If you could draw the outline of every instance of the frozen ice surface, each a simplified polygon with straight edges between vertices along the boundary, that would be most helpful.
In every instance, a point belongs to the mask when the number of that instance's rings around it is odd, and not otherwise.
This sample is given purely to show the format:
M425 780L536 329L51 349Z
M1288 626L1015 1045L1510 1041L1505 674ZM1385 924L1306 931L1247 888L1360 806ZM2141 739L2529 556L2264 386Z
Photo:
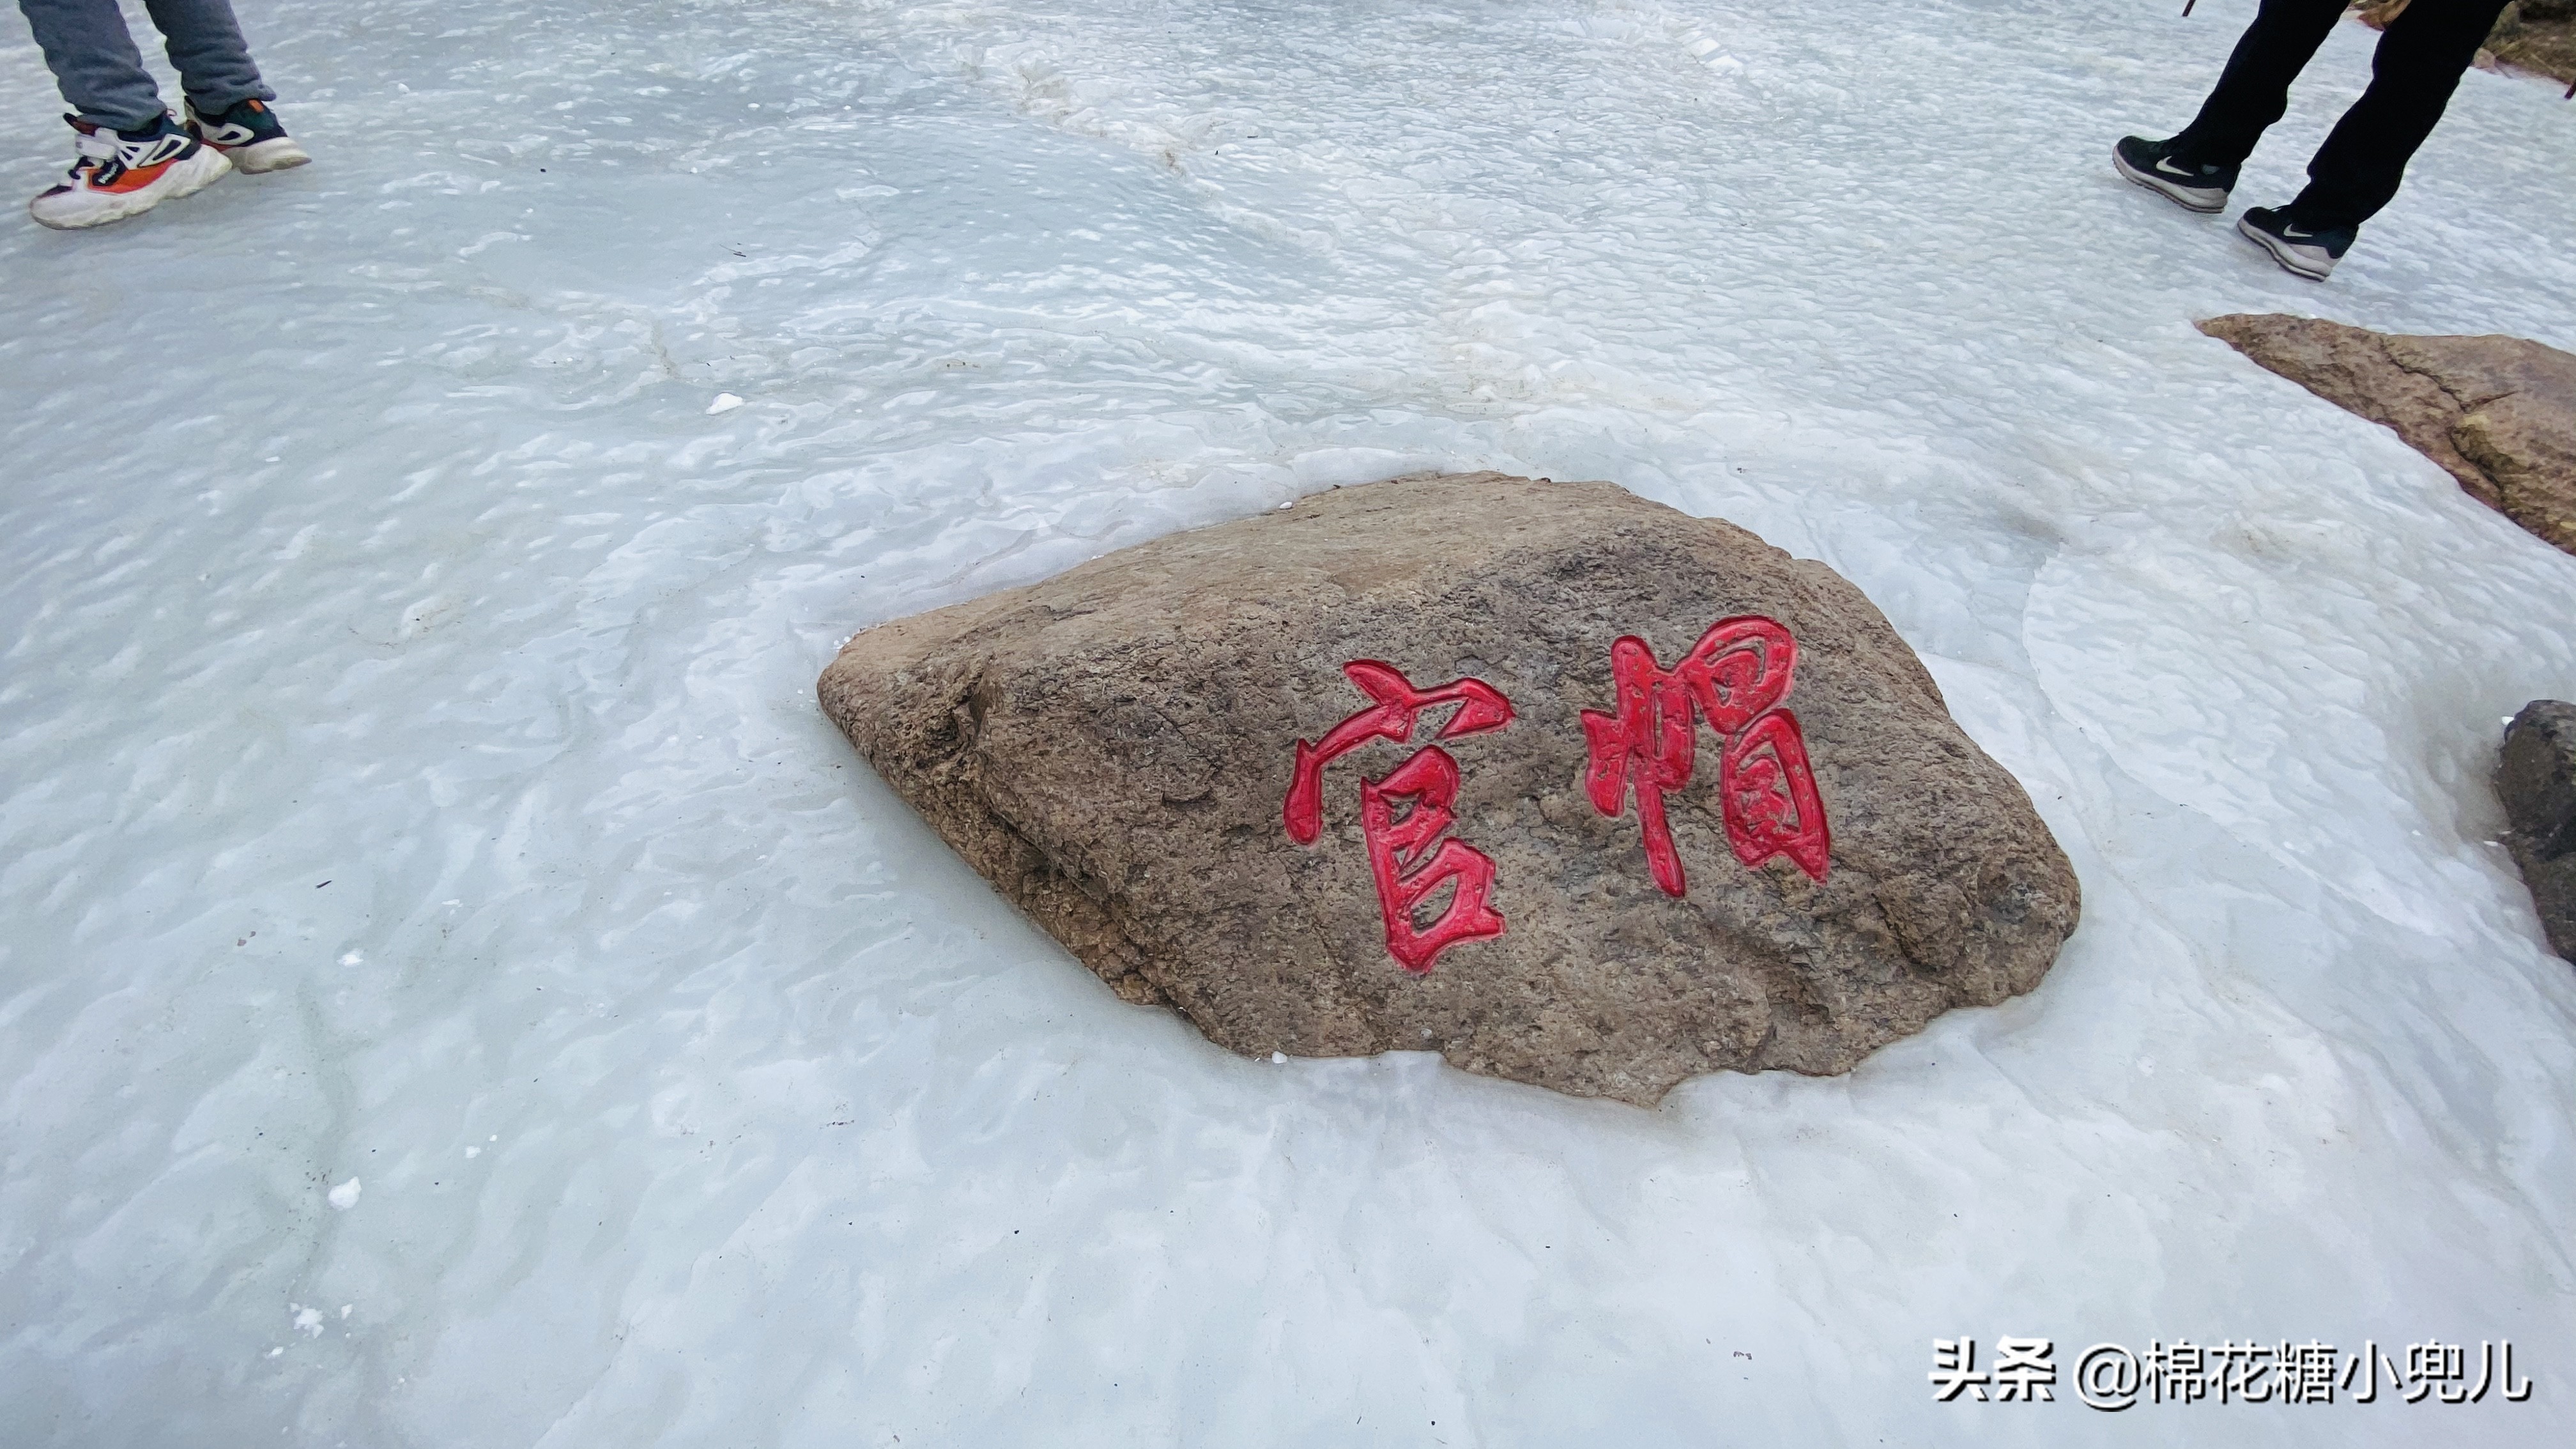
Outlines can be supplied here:
M2252 6L2057 2L1379 5L244 0L243 15L317 162L85 237L0 222L0 731L0 1440L23 1445L2150 1444L2576 1443L2576 971L2545 954L2485 783L2500 714L2576 687L2576 565L2476 504L2393 437L2247 365L2190 319L2280 308L2402 331L2506 331L2576 348L2576 113L2542 85L2473 72L2400 199L2326 288L2108 174L2111 140L2184 121ZM1886 1049L1846 1079L1711 1076L1649 1113L1466 1077L1424 1055L1272 1065L1219 1053L1170 1016L1123 1006L946 854L820 719L811 682L848 631L1343 482L1438 466L1613 480L1828 561L1868 589L1930 662L1966 728L2024 780L2083 874L2086 922L2040 991ZM1932 1404L1932 1337L2106 1340L2514 1341L2530 1402L2313 1407ZM30 195L70 156L38 59L14 27L0 56L0 179ZM2367 33L2334 37L2240 194L2277 202L2367 69Z

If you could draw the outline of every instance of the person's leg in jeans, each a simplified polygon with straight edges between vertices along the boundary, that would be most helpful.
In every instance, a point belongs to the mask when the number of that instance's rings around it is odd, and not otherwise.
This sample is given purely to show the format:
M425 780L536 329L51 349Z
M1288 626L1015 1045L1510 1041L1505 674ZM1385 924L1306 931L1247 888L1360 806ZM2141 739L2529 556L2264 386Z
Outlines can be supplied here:
M126 26L116 0L18 0L64 98L80 121L120 131L137 131L152 126L167 110Z
M121 220L201 189L234 169L270 172L309 160L265 107L271 97L248 53L227 0L145 0L190 101L190 124L183 129L169 114L114 0L19 0L31 29L74 113L77 158L64 180L35 197L28 208L36 221L54 229L81 229Z
M2439 121L2461 77L2494 25L2506 0L2414 0L2386 29L2373 56L2373 81L2360 99L2344 114L2309 164L2310 183L2285 210L2299 227L2315 230L2356 227L2382 209L2397 193L2407 163Z
M2219 80L2193 122L2168 143L2177 156L2220 167L2237 167L2250 155L2263 132L2286 112L2289 87L2345 12L2347 0L2262 0L2256 19L2239 40ZM2418 6L2440 0L2415 0Z
M254 175L303 165L311 158L287 134L268 104L276 98L250 56L229 0L145 0L147 9L164 36L168 58L180 74L188 106L188 125L204 142L224 152L236 168Z
M275 101L276 95L265 83L251 58L229 0L146 0L147 11L164 37L167 56L181 78L186 98L200 115L216 117L244 100Z

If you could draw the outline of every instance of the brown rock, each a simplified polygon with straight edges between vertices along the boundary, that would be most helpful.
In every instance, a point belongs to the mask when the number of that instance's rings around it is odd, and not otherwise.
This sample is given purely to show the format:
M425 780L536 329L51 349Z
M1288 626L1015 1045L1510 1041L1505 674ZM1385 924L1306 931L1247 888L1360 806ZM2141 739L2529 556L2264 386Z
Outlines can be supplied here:
M2530 891L2552 949L2560 956L2576 962L2576 704L2537 700L2527 705L2508 725L2495 784L2507 811L2510 828L2505 838Z
M2506 66L2537 73L2568 85L2567 96L2576 99L2576 0L2520 0L2505 6L2487 42L2487 49Z
M2552 545L2576 553L2576 356L2527 340L2501 336L2406 336L2381 334L2328 321L2273 314L2231 314L2198 323L2202 332L2225 341L2265 368L2299 383L2329 401L2390 428L2453 475L2467 491Z
M1128 1001L1170 1003L1217 1043L1246 1055L1339 1056L1434 1048L1463 1069L1650 1105L1682 1078L1719 1068L1837 1073L1953 1006L1990 1004L2035 986L2079 914L2076 878L2020 786L1951 723L1934 682L1868 599L1821 563L1796 560L1725 522L1694 519L1604 483L1562 484L1488 474L1407 479L1329 492L1278 512L1128 548L1036 585L873 628L852 639L820 680L823 707L880 772L967 859ZM1605 816L1587 791L1587 709L1607 760L1643 769L1680 760L1617 749L1612 646L1633 633L1675 674L1717 621L1758 613L1795 636L1786 702L1769 696L1790 658L1758 624L1712 654L1705 702L1734 733L1679 715L1696 750L1689 779L1663 794L1683 897L1658 887L1628 788ZM1292 839L1288 801L1303 742L1328 754L1367 729L1365 682L1389 698L1477 680L1509 704L1468 683L1423 710L1409 739L1369 737L1313 775L1311 846ZM1377 825L1398 894L1431 888L1399 918L1381 913L1363 785L1390 791ZM1433 827L1444 759L1457 767L1451 851ZM1478 858L1491 862L1491 897L1477 910ZM1799 739L1812 766L1812 791L1800 796ZM1471 935L1438 948L1444 924Z

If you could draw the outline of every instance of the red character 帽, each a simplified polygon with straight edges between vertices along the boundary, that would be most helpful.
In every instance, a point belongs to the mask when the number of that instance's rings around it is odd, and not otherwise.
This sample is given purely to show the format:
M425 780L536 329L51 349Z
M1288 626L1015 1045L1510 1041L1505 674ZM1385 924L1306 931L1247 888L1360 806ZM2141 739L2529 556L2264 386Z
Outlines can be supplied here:
M1586 790L1599 813L1616 818L1633 788L1650 869L1660 889L1677 898L1686 894L1685 875L1666 820L1664 793L1689 785L1694 773L1697 725L1702 718L1720 735L1719 788L1723 825L1737 858L1750 869L1784 855L1816 881L1827 878L1830 849L1829 830L1796 717L1780 705L1791 690L1797 650L1791 634L1773 619L1750 615L1719 620L1670 671L1660 667L1644 640L1623 635L1611 647L1616 710L1582 712L1588 747Z
M1361 782L1361 823L1381 908L1389 953L1408 972L1427 974L1440 952L1458 943L1501 935L1506 923L1488 904L1495 877L1495 863L1484 853L1445 833L1453 823L1460 778L1456 759L1436 745L1426 745L1381 778ZM1298 740L1292 782L1282 808L1283 822L1292 841L1310 846L1322 833L1322 768L1332 760L1374 739L1408 742L1423 710L1454 704L1458 708L1432 737L1443 740L1501 729L1515 718L1509 700L1483 680L1461 679L1426 690L1418 689L1396 668L1379 660L1346 663L1344 672L1375 704L1341 721L1317 743ZM1415 911L1443 882L1456 881L1450 903L1429 927L1417 926ZM1410 802L1409 810L1398 819L1397 802Z

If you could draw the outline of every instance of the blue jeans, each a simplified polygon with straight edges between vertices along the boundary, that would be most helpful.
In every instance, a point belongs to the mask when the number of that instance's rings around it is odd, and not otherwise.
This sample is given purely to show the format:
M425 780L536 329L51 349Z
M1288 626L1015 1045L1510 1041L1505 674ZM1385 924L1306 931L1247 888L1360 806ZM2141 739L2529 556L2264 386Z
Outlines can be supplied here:
M167 109L142 61L116 0L18 0L66 101L82 120L120 130L138 130L152 125ZM167 56L180 75L187 99L209 117L246 99L273 100L248 52L228 0L146 0L147 11L164 37Z

